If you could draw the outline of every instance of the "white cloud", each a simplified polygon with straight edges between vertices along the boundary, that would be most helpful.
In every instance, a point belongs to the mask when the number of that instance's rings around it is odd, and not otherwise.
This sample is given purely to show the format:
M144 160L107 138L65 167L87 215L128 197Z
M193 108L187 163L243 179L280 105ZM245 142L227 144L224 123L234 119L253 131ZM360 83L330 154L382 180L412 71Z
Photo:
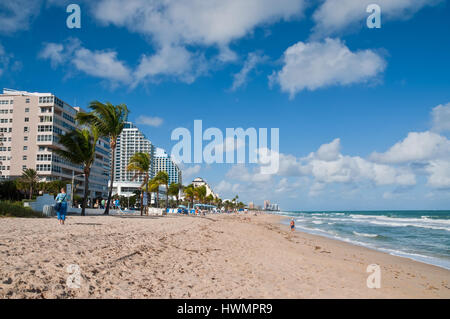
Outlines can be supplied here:
M214 187L215 192L219 193L224 194L238 193L240 190L240 184L236 183L231 183L224 180L222 180L218 185Z
M366 25L365 21L370 14L366 12L367 5L375 3L381 7L382 23L386 20L401 19L407 18L425 6L436 4L440 0L379 0L375 1L371 0L325 0L323 4L314 12L313 18L316 24L313 31L314 36L326 36L341 33L350 27L359 28Z
M89 75L114 81L129 83L131 79L130 70L123 62L117 59L117 53L113 51L92 51L85 48L81 48L76 51L74 58L71 62L75 65L77 69Z
M65 56L64 49L64 45L57 43L49 43L44 46L44 47L39 54L39 57L43 59L49 59L51 62L52 67L56 68L55 67L61 64L65 61L67 57Z
M324 144L320 147L316 153L317 156L320 160L329 161L337 160L339 156L340 152L340 140L341 139L337 138L328 144Z
M288 20L301 15L304 8L304 0L230 0L226 1L218 0L174 0L158 1L136 0L101 0L94 5L93 10L95 17L101 22L127 28L132 31L151 36L152 40L161 47L169 45L212 45L225 46L234 40L244 37L256 27L267 23L271 23L281 20Z
M450 103L448 103L444 105L439 105L432 109L432 117L433 125L432 130L437 132L450 131Z
M192 177L200 172L201 168L201 166L199 165L193 165L195 166L190 166L186 168L184 167L182 168L182 172L183 178L187 179Z
M90 5L95 18L105 25L113 25L126 28L131 31L139 33L151 40L155 47L156 52L152 55L143 55L135 74L136 78L135 86L140 81L146 80L157 81L163 77L167 77L187 83L191 83L199 76L205 74L213 62L224 63L237 60L237 54L228 47L231 42L246 36L259 26L283 20L288 20L301 16L304 8L305 0L223 0L174 0L158 1L136 0L102 0ZM218 55L210 61L205 60L203 53L191 52L188 48L193 46L203 49L212 46L218 50Z
M426 171L430 174L428 178L427 184L432 187L437 188L450 188L450 161L440 160L433 160L435 161L430 161L426 169Z
M152 56L142 55L139 65L134 73L135 77L135 85L147 79L151 81L157 81L165 77L176 79L186 83L191 83L199 76L206 73L207 67L206 62L202 55L193 53L180 46L165 46Z
M159 117L153 117L142 115L140 115L136 120L136 124L147 125L147 126L158 127L162 125L163 121L163 119Z
M270 181L272 177L271 175L267 174L261 174L257 168L254 169L253 172L249 172L247 168L243 165L235 165L227 172L226 176L231 179L245 182L258 183L266 183Z
M289 93L292 99L298 92L306 89L311 91L324 87L335 85L348 85L356 83L366 82L384 71L386 64L385 60L378 54L370 50L366 50L353 52L340 40L327 38L322 42L308 42L310 43L299 42L286 50L283 57L283 68L270 76L270 84L278 83L283 91Z
M389 150L384 153L374 153L369 157L375 161L385 163L403 163L417 161L424 161L442 158L450 158L450 141L445 137L435 133L427 131L423 132L410 132L406 138L392 146Z
M60 65L70 64L77 70L92 76L109 80L114 83L121 83L130 84L132 77L130 68L125 65L125 63L117 58L117 52L110 50L92 51L83 47L78 39L68 39L64 44L56 43L46 43L39 54L39 58L51 60L50 61L53 67Z
M0 44L0 77L6 73L10 71L16 71L20 69L22 65L19 61L15 60L13 54L7 52L1 43Z
M234 79L231 90L234 91L239 88L245 86L246 83L250 72L255 69L258 64L263 63L267 61L268 57L263 55L259 52L253 52L249 53L247 58L242 68L239 72L234 75Z
M39 14L42 1L40 0L21 0L7 1L5 0L0 2L0 33L7 34L11 34L18 31L27 30L29 27L32 20Z

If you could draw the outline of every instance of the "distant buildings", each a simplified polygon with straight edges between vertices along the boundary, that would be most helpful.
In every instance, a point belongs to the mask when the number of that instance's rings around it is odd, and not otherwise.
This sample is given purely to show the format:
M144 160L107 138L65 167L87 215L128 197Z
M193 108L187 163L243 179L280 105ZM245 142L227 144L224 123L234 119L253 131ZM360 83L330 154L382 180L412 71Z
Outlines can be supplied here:
M279 211L280 209L278 204L271 204L269 200L265 200L264 203L264 210L271 211Z
M206 196L208 196L211 194L215 197L219 197L219 195L215 193L206 181L199 177L196 177L192 182L193 186L196 187L205 186L206 188Z
M141 152L150 154L151 162L149 173L149 177L152 178L155 176L154 163L155 151L155 147L137 127L132 122L127 122L117 141L114 170L113 194L116 194L126 196L131 196L135 191L139 189L143 182L145 176L139 176L133 180L135 172L126 170L130 159L136 152Z
M58 135L79 128L75 121L75 115L82 109L71 106L51 93L35 93L5 89L0 96L0 179L13 179L22 175L23 170L31 168L36 170L41 181L66 180L71 180L74 175L76 194L82 196L84 189L84 180L82 167L71 163L55 154L54 150L61 147L58 140ZM110 167L110 148L108 140L101 138L98 142L95 162L91 170L89 181L90 198L106 197Z
M157 147L154 159L154 175L161 171L166 171L169 176L169 185L173 183L182 183L182 176L181 171L179 168L171 158L166 152L167 151Z

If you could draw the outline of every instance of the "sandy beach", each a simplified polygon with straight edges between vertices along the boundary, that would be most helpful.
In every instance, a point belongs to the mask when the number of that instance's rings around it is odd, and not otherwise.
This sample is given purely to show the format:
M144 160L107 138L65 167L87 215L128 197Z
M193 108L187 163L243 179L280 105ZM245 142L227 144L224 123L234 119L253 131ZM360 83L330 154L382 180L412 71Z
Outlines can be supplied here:
M57 225L56 219L34 219L0 218L0 298L450 298L450 271L444 269L341 242L299 232L291 233L286 225L280 225L280 217L271 215L249 215L241 215L195 217L183 216L150 217L128 216L103 216L69 217L66 227ZM366 280L369 275L365 270L369 264L378 264L381 268L381 289L367 289ZM69 288L65 282L71 274L66 271L71 263L79 266L81 277L80 288Z

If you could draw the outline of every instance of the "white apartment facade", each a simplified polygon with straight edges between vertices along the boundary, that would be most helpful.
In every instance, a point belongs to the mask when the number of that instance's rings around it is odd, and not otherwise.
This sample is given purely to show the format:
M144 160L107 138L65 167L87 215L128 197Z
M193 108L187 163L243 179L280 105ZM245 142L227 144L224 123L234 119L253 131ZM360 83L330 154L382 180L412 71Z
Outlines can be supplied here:
M137 127L132 122L127 122L117 141L114 170L113 193L123 196L132 196L134 192L139 189L143 182L145 176L139 176L133 180L136 173L132 171L130 172L126 170L130 159L136 152L141 152L150 154L151 163L149 173L150 178L154 178L154 165L155 147Z
M84 191L84 180L82 167L69 162L55 154L54 150L62 147L58 142L58 135L66 133L78 127L75 121L75 115L82 109L71 106L51 93L35 93L5 89L0 96L0 179L13 179L22 175L23 170L31 168L36 170L41 181L71 180L74 175L76 194L82 196ZM98 140L96 156L89 180L89 195L91 199L107 196L107 190L110 166L110 149L108 140L102 138Z

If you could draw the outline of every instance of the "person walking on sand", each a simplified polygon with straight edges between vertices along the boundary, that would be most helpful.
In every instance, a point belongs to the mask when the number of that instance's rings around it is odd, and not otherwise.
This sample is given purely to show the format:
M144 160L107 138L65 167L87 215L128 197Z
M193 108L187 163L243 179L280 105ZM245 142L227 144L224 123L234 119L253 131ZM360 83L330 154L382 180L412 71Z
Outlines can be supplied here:
M60 225L64 225L66 217L67 209L67 196L66 192L64 188L61 188L61 192L57 195L55 199L56 203L55 205L55 209L57 213L57 218L59 222Z
M290 222L290 226L292 232L293 231L295 230L295 222L293 218L292 218Z

